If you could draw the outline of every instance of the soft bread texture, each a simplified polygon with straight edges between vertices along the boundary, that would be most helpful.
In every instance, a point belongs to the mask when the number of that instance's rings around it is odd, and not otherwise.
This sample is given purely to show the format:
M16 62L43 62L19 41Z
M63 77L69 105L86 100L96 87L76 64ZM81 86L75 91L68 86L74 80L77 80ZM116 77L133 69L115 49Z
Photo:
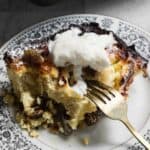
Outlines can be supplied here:
M67 83L65 85L61 86L59 84L58 69L53 66L51 66L51 68L49 72L45 72L41 73L40 69L44 66L39 67L41 68L36 68L24 65L25 66L19 66L21 67L15 69L10 67L9 69L8 67L8 74L9 78L12 82L13 89L15 94L22 104L23 104L24 110L28 115L32 114L33 109L32 106L34 103L37 97L41 95L47 94L48 97L54 100L58 103L62 103L66 109L67 113L71 118L71 119L67 121L68 123L72 128L72 129L76 129L79 123L83 120L84 120L84 114L96 111L96 107L93 102L87 98L88 97L78 95L77 93L73 91ZM44 67L47 67L46 64Z

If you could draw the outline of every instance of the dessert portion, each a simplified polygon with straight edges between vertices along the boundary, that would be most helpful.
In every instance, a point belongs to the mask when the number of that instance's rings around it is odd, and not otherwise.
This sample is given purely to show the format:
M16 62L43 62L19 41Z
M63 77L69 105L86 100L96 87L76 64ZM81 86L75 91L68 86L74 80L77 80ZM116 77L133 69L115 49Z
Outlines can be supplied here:
M80 28L76 27L73 27L68 30L62 33L60 33L56 35L54 40L50 40L48 45L49 51L53 56L54 64L58 67L65 67L71 65L72 65L73 69L72 68L73 74L73 75L77 83L72 87L75 91L81 95L87 94L86 93L86 83L83 81L82 76L83 74L82 69L86 67L89 67L94 70L100 72L111 65L111 62L106 51L106 49L111 49L117 42L114 38L112 34L113 33L105 34L100 34L100 35L93 32L86 32L83 34Z
M51 36L49 40L43 45L35 49L31 49L25 50L23 56L13 56L10 52L5 53L4 60L6 64L9 78L12 84L13 94L15 98L16 114L16 120L18 121L22 128L27 129L30 134L33 129L41 127L45 127L57 133L61 133L65 135L70 135L75 130L84 125L92 125L97 122L102 113L90 99L86 96L87 88L86 80L96 80L117 89L120 93L126 97L128 92L129 86L137 73L142 72L145 76L148 61L139 55L135 50L134 46L128 46L112 32L101 29L97 23L88 23L90 24L72 25L67 29L62 30Z

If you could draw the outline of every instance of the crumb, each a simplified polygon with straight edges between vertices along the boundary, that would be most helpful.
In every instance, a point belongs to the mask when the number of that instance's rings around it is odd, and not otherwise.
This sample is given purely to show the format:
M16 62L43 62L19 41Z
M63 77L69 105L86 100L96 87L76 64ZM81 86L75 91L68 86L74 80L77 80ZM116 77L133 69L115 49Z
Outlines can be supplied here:
M59 80L58 84L61 86L62 86L66 83L62 80Z
M85 122L81 122L79 125L79 129L84 129L86 126Z
M47 124L43 124L42 126L45 130L46 128L47 130L48 126Z
M57 134L59 133L58 129L53 127L53 128L50 127L49 129L50 133Z
M37 99L37 104L40 105L41 105L41 99L42 98L38 97L37 97L36 101Z
M85 137L82 139L82 143L85 145L89 145L89 137Z
M43 118L48 120L52 120L52 114L50 112L46 111L45 111L42 116Z
M6 94L4 98L4 100L5 104L12 105L14 102L14 96L10 94Z
M7 91L6 90L2 90L1 88L0 92L0 96L4 97L5 95L6 97Z
M59 127L59 131L62 133L64 133L64 129L61 127Z
M28 134L32 137L38 137L39 135L37 131L35 130L33 130Z

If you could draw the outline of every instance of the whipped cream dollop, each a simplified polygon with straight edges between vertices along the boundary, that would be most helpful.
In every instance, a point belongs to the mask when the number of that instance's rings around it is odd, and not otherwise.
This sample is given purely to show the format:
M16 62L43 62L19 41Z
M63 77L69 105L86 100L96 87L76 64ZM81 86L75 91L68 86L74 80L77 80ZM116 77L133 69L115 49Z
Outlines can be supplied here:
M86 32L82 34L81 35L82 31L78 28L74 27L70 29L61 33L56 34L55 39L49 41L48 46L49 50L52 54L54 58L54 62L56 66L64 67L65 66L71 64L75 66L74 73L76 80L77 78L77 83L73 87L73 89L81 95L86 94L86 89L87 87L85 83L81 77L82 73L82 68L88 66L95 70L100 71L111 64L110 63L106 50L108 47L108 49L112 47L116 42L114 38L112 33L99 35L93 32Z

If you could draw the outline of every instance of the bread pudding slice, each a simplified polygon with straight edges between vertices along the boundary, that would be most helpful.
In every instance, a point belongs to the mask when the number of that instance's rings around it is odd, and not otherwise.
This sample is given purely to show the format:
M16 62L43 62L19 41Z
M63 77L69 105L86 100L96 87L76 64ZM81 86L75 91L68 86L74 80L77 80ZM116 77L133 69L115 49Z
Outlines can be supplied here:
M19 57L13 57L9 52L5 54L4 58L7 68L8 75L10 80L12 84L13 92L17 109L16 119L20 123L21 127L27 129L29 132L33 129L43 126L48 128L51 130L68 135L72 133L72 131L78 129L82 124L89 125L95 124L98 120L99 116L101 116L101 112L91 100L85 94L81 95L72 87L77 83L74 73L75 64L68 64L65 66L61 66L56 65L56 61L54 59L54 55L50 52L48 48L47 42L44 46L40 46L35 49L29 49L24 52L23 56ZM129 85L133 82L134 77L137 73L142 72L146 75L147 60L140 56L135 50L134 46L129 47L121 40L115 35L112 32L101 29L98 24L94 23L89 24L75 25L71 25L68 29L60 31L59 34L64 32L68 30L73 27L81 29L80 37L81 36L86 33L94 33L100 35L112 33L116 43L109 47L105 48L110 64L106 66L99 71L98 72L95 68L91 68L89 64L82 67L82 80L96 80L104 83L118 90L122 95L127 96ZM57 34L51 36L50 38L53 42Z

